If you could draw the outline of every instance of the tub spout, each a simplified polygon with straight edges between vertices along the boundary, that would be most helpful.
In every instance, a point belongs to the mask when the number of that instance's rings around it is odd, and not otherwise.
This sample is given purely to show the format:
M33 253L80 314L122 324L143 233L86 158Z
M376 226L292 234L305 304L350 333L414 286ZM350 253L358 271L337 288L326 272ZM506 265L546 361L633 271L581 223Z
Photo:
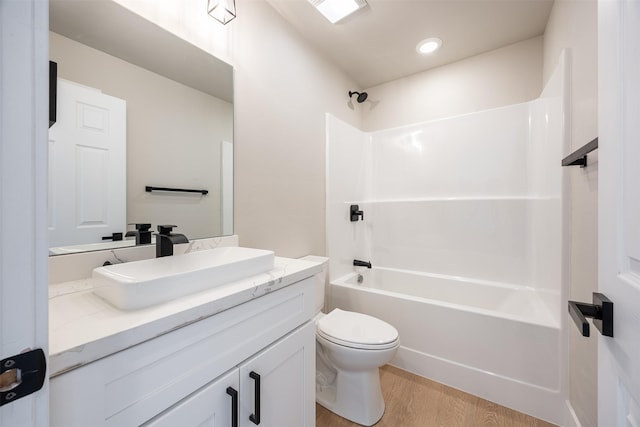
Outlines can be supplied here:
M354 260L353 263L354 266L365 267L370 268L368 269L372 268L372 266L370 262L363 261L359 260Z

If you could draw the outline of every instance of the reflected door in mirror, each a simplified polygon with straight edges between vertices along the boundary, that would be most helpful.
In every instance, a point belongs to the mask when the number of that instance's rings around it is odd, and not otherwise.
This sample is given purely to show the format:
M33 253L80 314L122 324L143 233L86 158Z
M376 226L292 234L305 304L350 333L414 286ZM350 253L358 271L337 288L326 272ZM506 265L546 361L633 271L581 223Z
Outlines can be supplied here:
M100 242L102 237L126 230L126 101L103 94L99 90L58 79L58 113L57 122L49 131L49 247L76 244Z

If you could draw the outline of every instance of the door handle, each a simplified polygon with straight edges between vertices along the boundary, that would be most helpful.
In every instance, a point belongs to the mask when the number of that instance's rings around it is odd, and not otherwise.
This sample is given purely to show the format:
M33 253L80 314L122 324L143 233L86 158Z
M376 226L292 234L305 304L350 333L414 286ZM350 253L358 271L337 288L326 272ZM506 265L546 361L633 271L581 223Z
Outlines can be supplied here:
M251 371L249 375L255 382L255 390L254 395L255 393L254 413L250 415L249 419L255 424L258 425L260 424L260 375L253 371Z
M604 336L613 337L613 302L601 293L594 292L592 298L593 303L591 304L572 301L568 301L568 309L571 317L583 336L590 337L590 328L586 318L593 318L594 325Z
M103 235L102 240L106 240L121 241L123 240L123 233L121 232L115 232L108 236L104 236Z
M238 427L238 392L234 389L231 387L227 387L226 392L227 394L231 396L232 400L232 406L231 417L232 421L231 423L231 427Z

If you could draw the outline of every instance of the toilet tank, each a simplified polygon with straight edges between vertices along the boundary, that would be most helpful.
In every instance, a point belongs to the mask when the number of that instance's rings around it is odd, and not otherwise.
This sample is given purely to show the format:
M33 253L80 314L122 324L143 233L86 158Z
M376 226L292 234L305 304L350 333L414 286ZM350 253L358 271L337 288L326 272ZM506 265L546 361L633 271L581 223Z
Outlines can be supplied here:
M314 275L315 287L315 314L321 312L324 307L325 297L325 287L327 275L328 263L328 258L319 256L309 255L299 259L303 260L322 264L322 271Z

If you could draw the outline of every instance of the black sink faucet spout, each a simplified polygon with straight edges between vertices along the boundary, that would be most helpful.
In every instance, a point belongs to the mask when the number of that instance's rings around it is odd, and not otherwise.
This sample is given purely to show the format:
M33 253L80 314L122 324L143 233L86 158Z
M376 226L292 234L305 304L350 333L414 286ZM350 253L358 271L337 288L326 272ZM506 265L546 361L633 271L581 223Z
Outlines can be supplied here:
M353 263L354 266L362 267L366 267L370 269L372 268L371 262L364 261L358 260L354 260Z
M173 244L188 243L188 239L185 235L171 232L176 225L157 225L158 233L156 237L156 257L173 256Z

